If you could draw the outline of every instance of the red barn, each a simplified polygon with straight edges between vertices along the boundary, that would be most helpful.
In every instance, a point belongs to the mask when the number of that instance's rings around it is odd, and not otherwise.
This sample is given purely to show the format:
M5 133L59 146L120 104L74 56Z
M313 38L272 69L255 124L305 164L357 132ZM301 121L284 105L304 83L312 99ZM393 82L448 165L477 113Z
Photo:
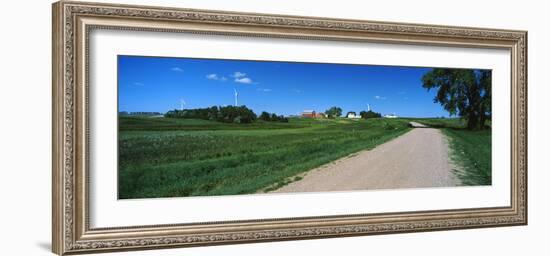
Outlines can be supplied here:
M326 117L324 113L317 113L316 111L312 110L304 110L302 114L302 117L307 118L324 118Z
M311 118L315 118L316 116L316 112L313 110L304 110L302 114L302 117Z

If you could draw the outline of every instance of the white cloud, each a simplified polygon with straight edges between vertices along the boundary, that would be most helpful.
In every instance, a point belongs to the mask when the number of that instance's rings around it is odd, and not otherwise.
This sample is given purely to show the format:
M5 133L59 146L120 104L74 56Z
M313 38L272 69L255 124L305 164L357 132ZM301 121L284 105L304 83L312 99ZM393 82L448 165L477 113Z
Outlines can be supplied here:
M253 83L252 79L251 79L247 77L242 77L244 78L235 78L235 80L234 81L238 83L248 84L252 84Z
M268 88L259 88L256 90L263 92L271 92L272 90Z
M384 97L382 96L377 95L373 97L377 100L386 100L387 98L388 97Z
M221 76L221 77L216 74L212 73L214 74L210 74L206 75L206 78L210 80L215 80L224 82L227 81L227 78L223 76Z
M247 76L247 74L239 71L236 71L230 76L234 78L234 82L238 83L247 84L258 84L258 83L253 81L250 77Z
M172 66L171 71L177 72L181 72L184 70L179 67L173 67Z
M218 80L219 78L217 74L209 74L205 76L207 77L206 78L210 80Z
M233 73L235 74L231 75L235 78L241 78L246 76L246 73L243 73L238 71L236 72Z
M299 89L294 88L290 91L297 93L301 93L302 91Z

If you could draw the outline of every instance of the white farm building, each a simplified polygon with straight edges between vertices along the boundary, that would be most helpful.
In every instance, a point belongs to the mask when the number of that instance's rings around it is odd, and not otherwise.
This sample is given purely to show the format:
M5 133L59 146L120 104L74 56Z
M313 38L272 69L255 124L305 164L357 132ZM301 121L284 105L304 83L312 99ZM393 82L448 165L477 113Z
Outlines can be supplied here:
M361 116L356 114L356 112L351 111L347 113L346 117L349 118L353 119L357 119L361 118Z

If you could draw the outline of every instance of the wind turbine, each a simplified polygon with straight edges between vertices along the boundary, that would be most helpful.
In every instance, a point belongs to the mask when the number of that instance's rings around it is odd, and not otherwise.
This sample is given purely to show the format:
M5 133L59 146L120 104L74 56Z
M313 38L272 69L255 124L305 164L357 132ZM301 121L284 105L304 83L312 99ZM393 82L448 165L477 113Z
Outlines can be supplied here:
M180 110L183 111L184 107L186 104L185 100L184 99L180 99Z
M371 111L370 104L367 103L368 112L369 111Z
M235 106L238 106L238 93L236 89L234 87L234 92Z

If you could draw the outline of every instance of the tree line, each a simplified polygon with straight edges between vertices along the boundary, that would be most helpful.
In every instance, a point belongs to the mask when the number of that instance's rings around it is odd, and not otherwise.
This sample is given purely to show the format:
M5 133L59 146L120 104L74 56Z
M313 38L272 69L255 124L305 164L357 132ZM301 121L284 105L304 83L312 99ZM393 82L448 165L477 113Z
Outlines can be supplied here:
M274 113L269 113L265 111L264 111L260 114L259 118L260 120L267 121L286 122L288 122L288 118L287 118L282 115L277 115Z
M121 116L149 116L162 115L162 113L158 112L136 112L120 111L119 114Z
M169 111L163 115L168 118L178 118L199 119L215 121L227 123L251 123L259 119L265 121L288 122L288 119L282 115L277 115L274 113L270 113L263 111L259 117L250 109L245 106L211 106L213 107L192 109L174 110Z
M180 118L199 119L217 121L227 123L249 123L253 122L257 119L257 115L250 109L245 106L214 106L207 108L200 108L192 109L174 110L168 111L165 115L165 117L172 118Z

